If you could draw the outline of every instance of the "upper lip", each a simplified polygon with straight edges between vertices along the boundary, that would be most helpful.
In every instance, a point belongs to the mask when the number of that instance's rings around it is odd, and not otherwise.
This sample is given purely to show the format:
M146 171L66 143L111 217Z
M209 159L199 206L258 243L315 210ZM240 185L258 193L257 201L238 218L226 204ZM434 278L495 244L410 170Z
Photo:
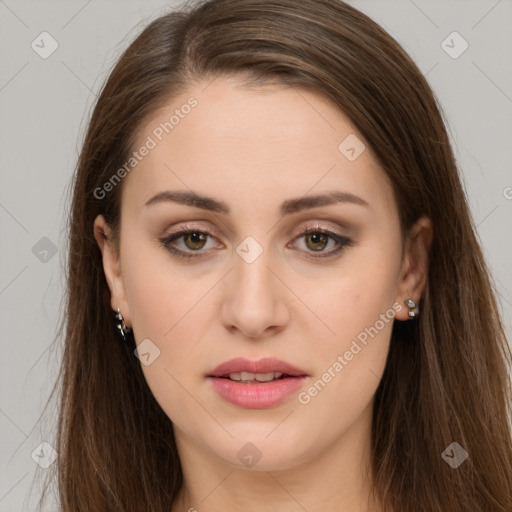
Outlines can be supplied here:
M224 377L232 373L244 372L257 374L262 373L279 372L291 376L307 376L306 372L284 361L274 358L263 358L256 361L252 361L241 357L229 360L217 366L207 377Z

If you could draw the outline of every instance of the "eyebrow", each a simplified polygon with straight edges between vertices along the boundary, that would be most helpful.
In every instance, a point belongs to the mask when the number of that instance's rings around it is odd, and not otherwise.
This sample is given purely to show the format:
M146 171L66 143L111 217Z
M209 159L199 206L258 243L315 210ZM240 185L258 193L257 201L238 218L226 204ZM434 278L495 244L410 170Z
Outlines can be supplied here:
M349 192L333 191L328 193L286 200L280 205L280 211L282 215L287 215L322 206L327 206L341 203L345 203L369 207L368 202L362 198ZM170 202L176 203L218 213L229 215L231 210L225 202L221 201L189 191L164 191L159 193L147 200L144 206L148 207L153 205Z

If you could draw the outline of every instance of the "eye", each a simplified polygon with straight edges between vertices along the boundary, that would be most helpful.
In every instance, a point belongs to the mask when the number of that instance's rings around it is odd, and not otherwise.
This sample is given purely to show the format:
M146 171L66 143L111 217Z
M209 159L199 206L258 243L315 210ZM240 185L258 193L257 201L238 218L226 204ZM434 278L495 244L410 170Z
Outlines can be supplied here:
M346 247L350 246L353 242L351 239L320 227L318 226L305 228L295 240L304 240L305 249L306 253L319 253L317 254L310 254L305 257L316 258L323 258L332 257L336 255ZM332 250L324 250L330 246Z
M193 254L196 253L202 253L207 251L202 251L206 246L209 236L213 238L213 234L205 230L192 228L187 227L169 235L159 239L161 243L168 251L177 256L185 258L203 257L207 254ZM181 238L182 245L177 243L173 245L173 242L180 241Z
M188 226L159 239L160 243L172 254L182 258L200 258L208 256L208 249L207 244L209 238L215 238L213 234L206 230L193 228ZM351 239L320 227L316 226L303 229L295 241L304 239L304 251L308 258L324 258L333 257L354 242ZM330 245L332 250L326 250Z

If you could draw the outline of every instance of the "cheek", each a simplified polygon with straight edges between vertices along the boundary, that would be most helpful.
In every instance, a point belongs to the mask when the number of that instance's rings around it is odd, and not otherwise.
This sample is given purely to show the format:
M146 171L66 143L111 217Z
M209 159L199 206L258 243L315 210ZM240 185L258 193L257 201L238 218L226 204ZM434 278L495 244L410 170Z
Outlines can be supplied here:
M181 271L165 248L159 247L157 242L135 243L136 237L132 237L132 242L127 235L124 248L123 277L126 292L130 308L130 314L137 340L150 337L163 342L174 328L188 313L206 292L208 287L209 276L202 279L190 279L189 275Z
M325 337L314 345L315 375L297 397L298 407L308 432L313 432L319 443L331 441L342 432L346 431L370 406L385 368L395 312L384 285L388 284L385 279L381 284L383 288L376 287L372 289L359 286L361 282L350 283L345 282L341 289L331 295L338 302L323 309L325 321L335 332L335 336ZM317 417L333 428L327 433L317 429Z
M304 287L301 292L303 297L307 297L307 304L331 330L331 337L337 348L355 338L362 332L374 325L381 315L387 312L387 317L394 315L392 307L396 297L398 269L400 265L399 256L399 248L390 250L375 245L371 247L361 247L346 256L339 268L334 271L335 275L327 274L314 287L306 280L302 281ZM378 322L379 330L384 330L388 323L383 326Z
M337 278L323 281L323 285L308 295L308 304L312 310L320 312L319 317L332 331L328 336L317 337L315 352L317 384L307 390L302 403L317 403L311 409L335 404L356 416L373 395L384 371L396 309L395 297L399 265L400 247L397 243L396 250L377 246L361 248L353 257L347 257Z
M207 300L208 294L217 279L214 275L207 274L204 278L196 277L192 279L171 262L164 248L156 248L152 245L131 243L125 236L123 275L136 344L149 348L151 363L145 364L141 358L141 366L146 380L156 400L172 421L186 431L186 418L200 414L196 401L192 400L186 390L190 388L190 382L198 377L205 366L204 362L208 347L203 344L209 333L203 333L212 322L204 320L207 314L211 314L211 306ZM148 346L148 339L152 342Z
M355 381L375 378L369 370L373 370L377 376L383 369L387 353L395 312L393 306L392 281L366 275L365 279L357 280L355 276L331 286L317 301L313 299L312 308L321 311L321 319L331 330L331 334L320 338L315 346L316 358L319 364L316 368L320 374L329 370L338 360L338 356L342 357L342 369L338 364L336 374L343 372L344 387Z

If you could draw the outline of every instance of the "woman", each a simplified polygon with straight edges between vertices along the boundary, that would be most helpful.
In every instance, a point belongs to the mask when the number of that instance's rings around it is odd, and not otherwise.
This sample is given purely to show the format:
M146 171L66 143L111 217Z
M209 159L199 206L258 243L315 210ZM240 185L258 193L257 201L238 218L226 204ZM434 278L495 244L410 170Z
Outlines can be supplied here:
M512 454L510 426L510 352L442 118L426 80L401 47L371 19L339 0L212 0L161 17L150 24L127 49L108 78L94 109L78 164L71 212L67 319L57 451L58 483L63 511L305 510L384 511L512 511Z

